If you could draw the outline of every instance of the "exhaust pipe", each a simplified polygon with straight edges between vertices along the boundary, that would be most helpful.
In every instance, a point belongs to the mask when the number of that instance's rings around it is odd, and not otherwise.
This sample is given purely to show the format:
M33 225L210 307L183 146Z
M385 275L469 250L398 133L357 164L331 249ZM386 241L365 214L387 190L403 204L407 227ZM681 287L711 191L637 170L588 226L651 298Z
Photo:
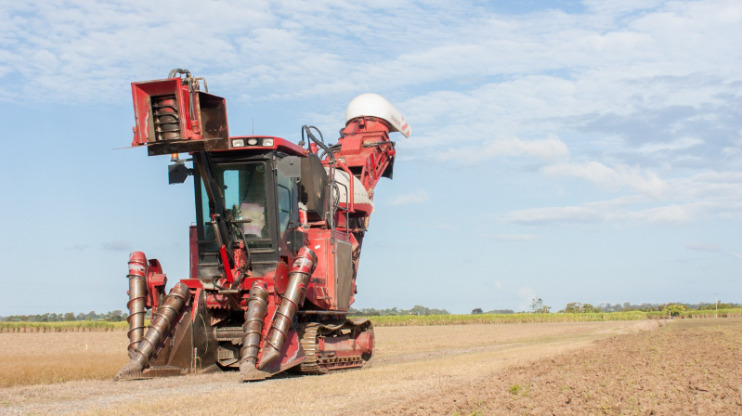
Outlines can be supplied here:
M130 353L131 357L131 361L122 368L114 378L114 382L122 378L131 378L138 377L147 363L166 336L174 320L178 315L190 297L190 292L187 286L179 282L173 288L158 309L152 316L152 322L148 329L146 334L142 339L137 347Z
M280 305L276 312L275 318L269 335L266 341L258 369L263 369L270 363L280 356L280 352L287 338L287 333L291 326L293 318L300 304L303 303L306 289L317 262L317 258L314 252L304 245L299 251L295 259L288 277L289 277L287 288Z
M129 323L129 330L127 334L130 341L128 348L129 357L132 358L134 349L138 346L144 335L145 307L145 300L147 295L146 276L148 264L144 253L137 251L131 253L129 263L129 273L127 277L129 280L129 300L127 307L129 311L129 315L127 319Z
M245 322L243 326L243 335L242 346L240 350L240 372L244 380L250 380L255 378L255 372L262 334L264 321L267 310L268 291L257 282L251 288L246 312L245 313Z

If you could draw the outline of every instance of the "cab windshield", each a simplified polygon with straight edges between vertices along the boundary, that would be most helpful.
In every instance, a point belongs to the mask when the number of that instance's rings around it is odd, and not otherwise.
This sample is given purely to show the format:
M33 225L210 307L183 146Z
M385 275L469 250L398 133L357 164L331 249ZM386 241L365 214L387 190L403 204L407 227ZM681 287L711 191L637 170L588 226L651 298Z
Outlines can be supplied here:
M260 162L248 162L238 164L218 165L214 167L214 173L224 196L224 204L226 209L231 211L237 225L246 239L251 240L266 240L269 248L271 238L267 213L266 163ZM214 240L214 234L210 216L209 201L205 188L202 181L201 186L201 224L204 240ZM257 247L266 245L253 241L248 245Z

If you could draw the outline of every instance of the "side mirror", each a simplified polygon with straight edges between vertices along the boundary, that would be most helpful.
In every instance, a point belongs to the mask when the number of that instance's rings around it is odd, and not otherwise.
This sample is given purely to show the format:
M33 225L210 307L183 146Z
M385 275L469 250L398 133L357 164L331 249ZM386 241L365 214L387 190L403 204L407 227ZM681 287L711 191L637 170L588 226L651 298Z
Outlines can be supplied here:
M187 178L191 173L191 169L187 168L183 162L175 163L168 166L168 174L169 184L184 183Z

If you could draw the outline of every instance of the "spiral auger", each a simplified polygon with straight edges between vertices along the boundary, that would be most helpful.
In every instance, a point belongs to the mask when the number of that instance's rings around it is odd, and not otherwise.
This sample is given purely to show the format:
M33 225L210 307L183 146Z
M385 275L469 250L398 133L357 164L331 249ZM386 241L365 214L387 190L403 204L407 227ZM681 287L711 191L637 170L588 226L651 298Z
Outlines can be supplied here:
M141 373L157 349L165 339L170 330L172 324L179 315L183 308L190 299L190 290L184 283L177 283L165 298L163 303L152 316L152 322L146 333L137 346L130 351L131 361L122 368L114 378L114 381L141 377Z

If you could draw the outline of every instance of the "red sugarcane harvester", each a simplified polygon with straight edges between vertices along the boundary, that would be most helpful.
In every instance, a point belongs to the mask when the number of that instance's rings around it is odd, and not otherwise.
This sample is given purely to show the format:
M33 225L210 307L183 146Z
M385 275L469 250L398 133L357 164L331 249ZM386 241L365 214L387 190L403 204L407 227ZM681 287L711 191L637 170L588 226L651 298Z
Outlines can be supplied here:
M374 336L371 321L347 317L354 298L362 243L373 208L374 189L380 177L392 177L395 149L388 133L399 132L408 138L410 129L399 112L381 96L366 93L353 99L346 110L346 123L335 145L326 145L318 128L303 125L301 140L298 145L278 137L256 136L229 136L225 99L208 93L205 80L192 76L188 70L174 69L165 80L132 83L135 117L133 146L146 146L149 155L172 154L173 162L169 167L169 183L184 183L188 176L194 176L196 223L190 227L190 277L179 282L167 293L166 277L159 262L135 251L129 259L129 361L114 379L135 379L239 369L243 381L259 380L287 370L319 375L334 370L363 367L373 356ZM145 310L151 309L151 324L145 329ZM180 152L191 154L191 160L179 160Z

